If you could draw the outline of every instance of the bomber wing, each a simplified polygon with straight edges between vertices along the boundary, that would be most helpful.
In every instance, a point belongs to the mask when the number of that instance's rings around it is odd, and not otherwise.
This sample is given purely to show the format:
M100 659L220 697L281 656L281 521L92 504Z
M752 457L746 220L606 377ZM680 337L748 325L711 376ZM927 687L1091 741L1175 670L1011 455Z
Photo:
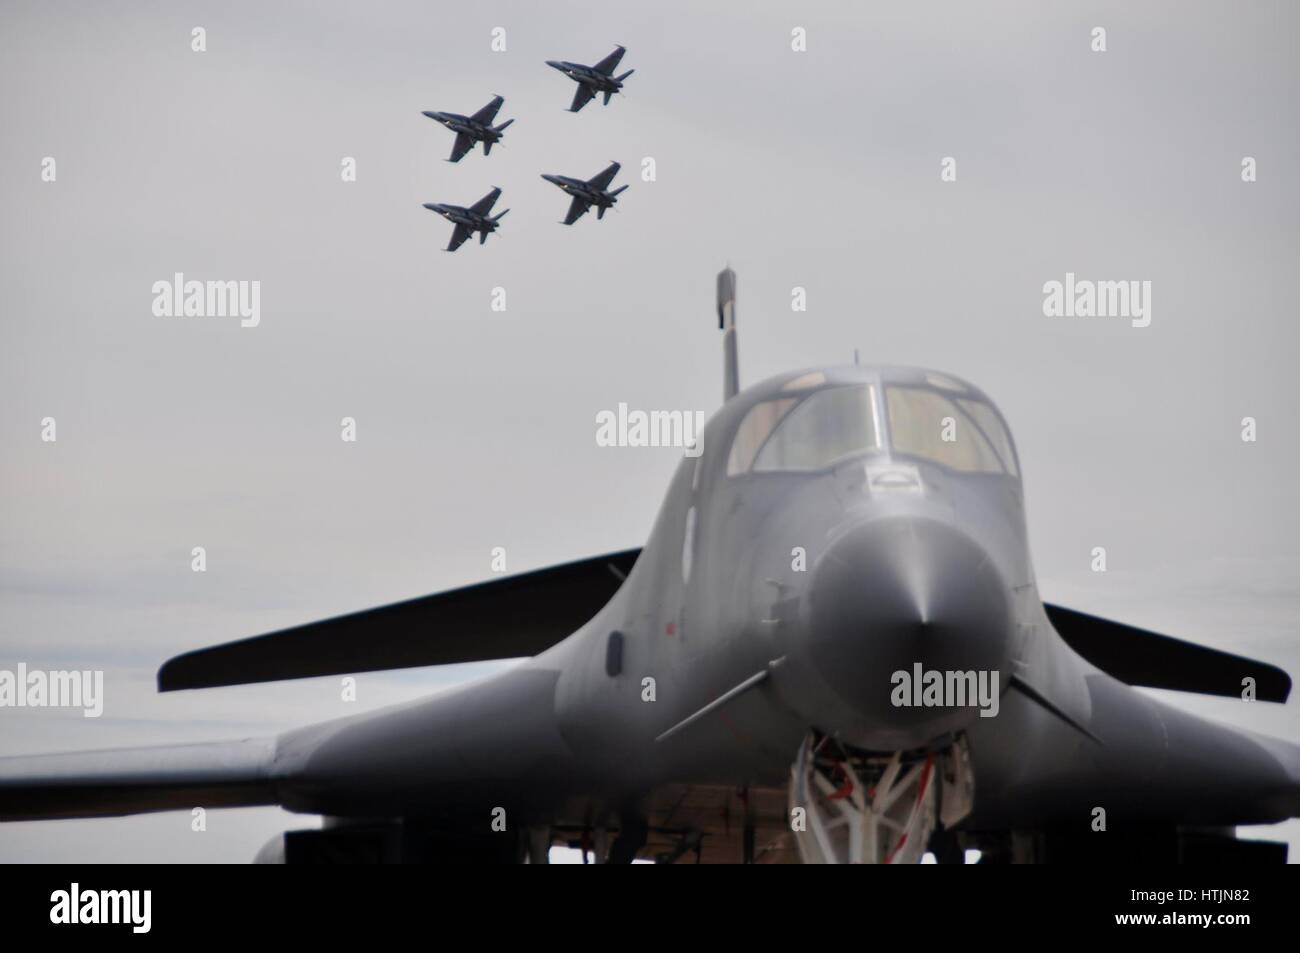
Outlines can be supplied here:
M1253 678L1257 698L1264 701L1285 702L1291 690L1291 680L1287 673L1274 665L1178 639L1052 604L1045 604L1044 608L1054 629L1072 649L1091 663L1119 680L1131 685L1241 698L1244 678Z
M0 821L106 816L201 807L229 807L277 804L278 798L270 773L274 755L273 740L248 740L0 758Z
M594 70L607 74L611 74L618 65L626 50L621 46L617 46L614 52L613 52L593 66Z
M594 616L617 591L641 551L633 549L534 571L186 653L167 661L158 673L159 690L165 691L483 660L534 656L567 637Z

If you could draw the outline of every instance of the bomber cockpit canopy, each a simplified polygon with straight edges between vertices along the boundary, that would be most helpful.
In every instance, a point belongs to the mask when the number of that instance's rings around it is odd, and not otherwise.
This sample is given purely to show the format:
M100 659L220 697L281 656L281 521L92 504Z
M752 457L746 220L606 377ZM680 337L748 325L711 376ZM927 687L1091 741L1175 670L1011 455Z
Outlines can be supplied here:
M906 375L883 375L869 382L833 381L822 372L811 372L788 381L774 395L753 405L742 419L732 443L727 464L727 476L766 472L817 471L852 457L879 453L894 458L916 458L963 473L1019 475L1012 442L999 414L981 394L946 376L922 371Z

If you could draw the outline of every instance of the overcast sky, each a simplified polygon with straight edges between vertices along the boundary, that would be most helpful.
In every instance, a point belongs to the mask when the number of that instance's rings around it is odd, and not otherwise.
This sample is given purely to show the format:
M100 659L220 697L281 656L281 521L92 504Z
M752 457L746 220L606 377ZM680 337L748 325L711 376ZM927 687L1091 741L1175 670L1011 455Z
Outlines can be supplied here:
M1044 597L1300 670L1300 522L1295 370L1300 10L1287 3L656 3L4 3L0 19L0 667L105 669L108 703L97 721L70 711L0 710L0 755L263 734L412 696L496 669L488 664L361 677L358 702L341 703L337 678L156 696L155 669L180 651L486 578L495 545L515 572L643 543L679 453L595 446L595 413L617 407L714 411L721 391L721 343L712 309L714 273L728 261L738 270L741 383L800 367L862 361L939 367L975 381L999 403L1019 442L1035 560ZM185 813L119 820L0 825L0 860L248 860L272 833L315 821L260 809L212 813L201 835ZM154 317L151 286L178 271L198 280L261 280L261 320ZM1045 318L1042 285L1065 277L1152 282L1150 327L1113 318ZM497 93L514 122L501 148L446 164L453 138L421 110L476 111ZM629 187L615 214L559 226L568 202L540 173L590 177L615 158ZM497 185L510 212L489 242L443 253L452 228L420 203L471 203ZM597 61L622 43L627 95L568 114L574 86L544 60ZM1177 704L1300 742L1298 707L1174 697ZM190 572L191 547L207 547L208 572ZM1092 547L1107 547L1109 572L1090 572ZM1242 157L1256 157L1259 181L1241 182ZM340 441L341 417L357 419L358 441ZM1258 441L1241 442L1242 417L1258 419ZM357 159L357 182L340 181L342 157ZM40 440L43 417L57 418L57 443ZM1107 52L1089 50L1094 26L1107 29ZM956 158L957 182L939 180L943 157ZM191 51L192 28L206 28L207 52ZM808 311L791 311L793 287L806 288ZM807 52L791 51L793 28L807 29ZM40 180L45 156L57 160L57 181ZM506 289L506 312L490 310L494 287ZM506 28L506 52L489 48L496 26ZM643 158L654 158L657 181L641 180Z

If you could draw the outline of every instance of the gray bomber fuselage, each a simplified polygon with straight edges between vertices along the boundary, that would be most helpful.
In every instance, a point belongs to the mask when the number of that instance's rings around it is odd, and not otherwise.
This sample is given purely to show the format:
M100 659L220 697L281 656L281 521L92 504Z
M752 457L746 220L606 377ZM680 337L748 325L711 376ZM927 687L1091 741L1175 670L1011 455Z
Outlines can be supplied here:
M884 402L891 386L958 397L990 409L986 427L1006 426L981 392L959 380L917 369L852 367L779 375L729 399L704 430L701 456L682 458L641 557L611 601L583 627L553 648L489 679L400 707L292 731L279 738L272 772L281 802L289 809L335 815L476 817L497 804L537 823L576 823L597 809L625 807L672 783L782 786L809 725L862 749L889 751L938 744L962 731L969 740L977 793L965 830L1054 823L1102 802L1118 811L1202 824L1262 823L1300 814L1300 748L1194 717L1116 681L1074 653L1053 630L1038 594L1028 552L1022 485L1008 435L1003 472L961 472L899 449ZM871 395L878 445L807 471L736 465L739 432L757 409L847 387ZM890 703L893 674L919 663L930 669L993 671L1000 675L997 715L983 718L978 708L900 708ZM766 672L766 683L662 738L737 686ZM617 671L611 670L611 633L620 633Z

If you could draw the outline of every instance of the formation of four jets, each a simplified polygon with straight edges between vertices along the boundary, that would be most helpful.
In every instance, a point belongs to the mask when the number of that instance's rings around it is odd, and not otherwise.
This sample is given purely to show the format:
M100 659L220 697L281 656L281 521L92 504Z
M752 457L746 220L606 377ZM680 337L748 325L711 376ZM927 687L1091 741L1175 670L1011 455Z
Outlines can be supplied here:
M425 111L424 114L457 134L448 162L459 162L479 142L483 142L484 156L489 155L493 145L501 141L505 130L514 122L513 118L494 126L497 113L505 101L499 94L480 110L469 116L449 112ZM575 81L578 87L569 111L578 112L592 99L600 93L606 106L634 71L630 70L618 76L613 75L626 50L621 45L592 67L562 60L546 62ZM584 180L561 175L543 174L542 178L563 190L572 200L563 224L571 225L595 205L598 219L617 202L617 196L626 189L626 185L612 191L608 188L620 168L618 161L612 163L591 179ZM441 215L455 225L447 251L455 251L477 231L482 245L510 209L492 216L491 211L502 190L495 187L490 193L468 207L442 203L425 203L424 207Z

